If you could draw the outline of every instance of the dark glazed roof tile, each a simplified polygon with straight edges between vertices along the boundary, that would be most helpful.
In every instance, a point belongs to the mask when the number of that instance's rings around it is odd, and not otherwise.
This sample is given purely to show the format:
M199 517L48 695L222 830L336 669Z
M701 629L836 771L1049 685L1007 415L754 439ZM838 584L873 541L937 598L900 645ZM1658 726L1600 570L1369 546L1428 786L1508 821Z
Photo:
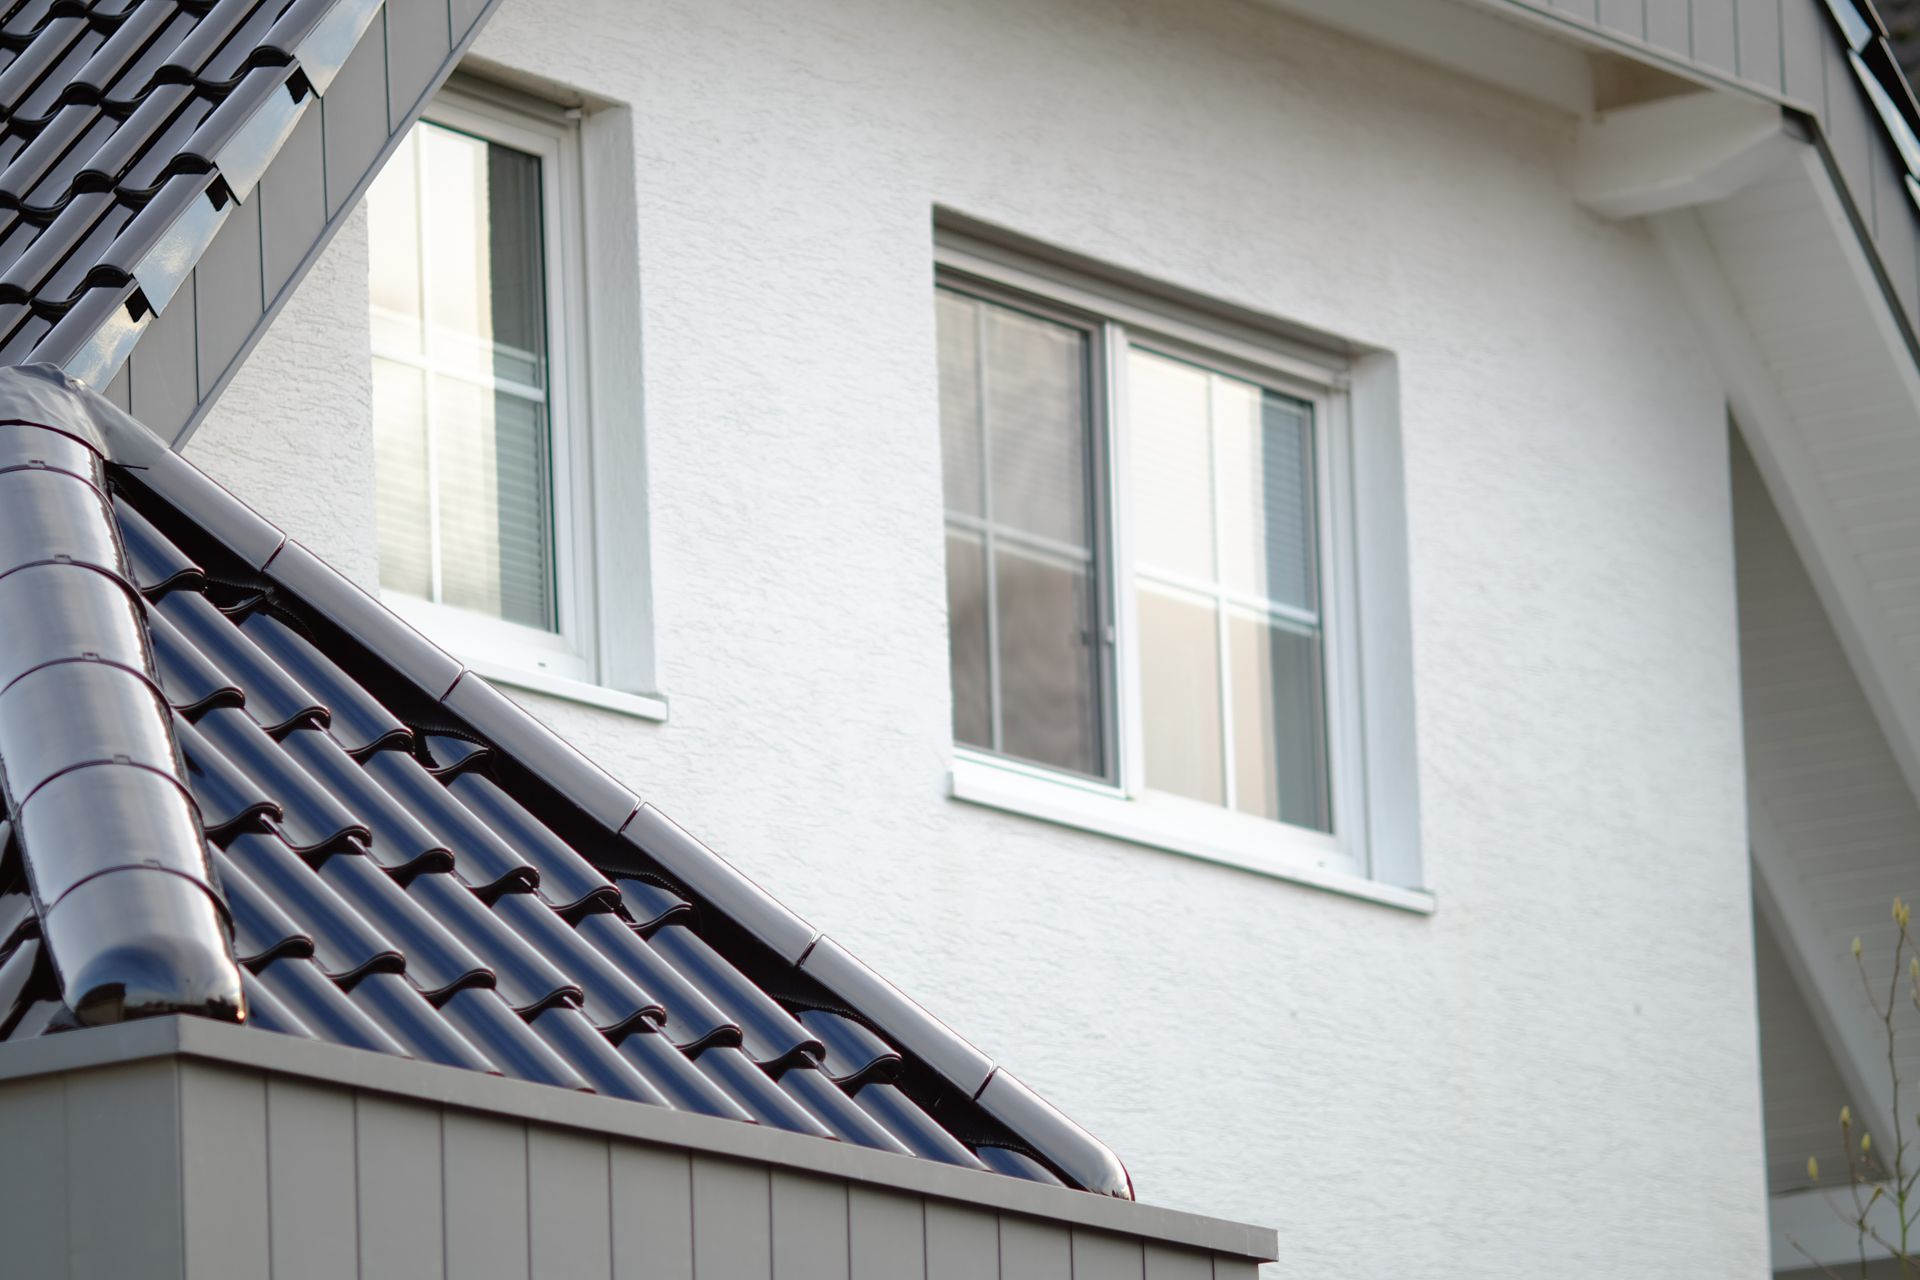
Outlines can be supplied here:
M799 1022L824 1045L825 1052L821 1067L835 1081L850 1089L856 1089L870 1081L897 1079L902 1063L900 1054L866 1027L842 1014L828 1010L814 1009L798 1013Z
M375 972L362 978L349 989L349 998L415 1058L488 1074L499 1072L494 1063L399 974Z
M572 1067L595 1092L653 1105L668 1106L666 1096L645 1077L631 1061L619 1054L607 1037L578 1009L556 1005L531 1018L530 1025L555 1053Z
M0 429L0 484L16 485L21 505L0 510L0 647L0 766L12 803L0 825L0 1038L33 1036L71 1024L185 1009L247 1019L261 1029L982 1169L1125 1191L1109 1153L698 841L595 768L480 679L469 674L109 406L42 373L0 372L0 416L46 416L57 428ZM262 9L231 0L235 35L208 48L197 66L244 75L231 51L259 42Z
M276 736L306 724L326 726L330 711L252 643L205 596L195 591L170 592L152 607L179 631L184 639L225 677L224 683L239 687L244 695L244 707L257 724Z
M257 981L276 1002L317 1037L333 1043L406 1057L406 1051L394 1038L356 1004L309 959L281 958L259 970Z
M587 1089L589 1084L491 990L470 987L459 992L441 1006L441 1014L487 1054L506 1076L569 1089Z
M308 939L310 954L325 974L347 985L371 972L400 973L407 965L402 951L338 893L298 855L271 834L249 834L231 840L225 852L225 860L267 896L267 900L282 909L282 918L271 923L278 928L290 926L289 939ZM343 854L335 857L349 860L357 855Z
M242 706L246 695L210 658L174 625L162 611L152 609L145 615L163 695L174 708L191 718L215 706Z

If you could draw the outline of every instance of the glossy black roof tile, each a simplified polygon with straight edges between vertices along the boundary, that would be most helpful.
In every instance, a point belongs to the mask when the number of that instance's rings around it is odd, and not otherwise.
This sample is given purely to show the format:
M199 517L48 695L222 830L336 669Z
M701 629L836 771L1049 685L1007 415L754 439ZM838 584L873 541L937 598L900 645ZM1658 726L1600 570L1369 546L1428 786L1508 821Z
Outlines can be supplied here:
M303 114L327 88L379 8L377 0L152 0L16 0L0 4L0 359L10 364L46 360L99 387L111 380L144 327L173 303L177 291L234 207L248 198Z
M108 961L137 976L122 1016L177 1007L216 990L222 962L259 1028L943 1161L1125 1195L1124 1172L1099 1145L714 853L244 507L106 402L43 371L0 370L0 416L45 416L53 426L24 443L0 428L0 461L33 453L42 465L0 471L38 485L27 516L0 520L14 567L0 560L0 672L21 671L0 694L0 755L20 841L0 837L0 1014L14 1038L81 1021L58 998L76 992L66 957ZM18 883L22 867L53 893L35 906Z

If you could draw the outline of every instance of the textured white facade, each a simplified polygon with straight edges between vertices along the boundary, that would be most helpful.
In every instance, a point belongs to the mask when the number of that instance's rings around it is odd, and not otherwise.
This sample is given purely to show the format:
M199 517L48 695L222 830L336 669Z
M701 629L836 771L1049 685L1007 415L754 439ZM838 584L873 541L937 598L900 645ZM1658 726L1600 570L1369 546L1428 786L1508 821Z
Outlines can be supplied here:
M1279 1227L1288 1276L1759 1276L1767 1253L1724 399L1649 235L1581 212L1567 191L1572 118L1254 6L1217 0L743 3L507 0L474 49L483 60L633 108L646 403L600 407L600 429L645 433L663 724L526 694L535 713L1006 1064L1122 1155L1143 1199ZM1398 355L1406 470L1425 879L1439 909L1410 913L976 807L947 797L950 739L931 269L932 209L940 205L1165 282L1387 349ZM190 457L359 580L375 580L363 220L340 235L187 450Z

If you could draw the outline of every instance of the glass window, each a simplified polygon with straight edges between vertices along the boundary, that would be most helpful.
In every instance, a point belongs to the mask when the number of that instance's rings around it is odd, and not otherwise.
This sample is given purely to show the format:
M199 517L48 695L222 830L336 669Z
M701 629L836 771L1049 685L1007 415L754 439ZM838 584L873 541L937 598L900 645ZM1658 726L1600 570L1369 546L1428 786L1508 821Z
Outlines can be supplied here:
M1328 834L1334 825L1323 603L1319 444L1313 401L1285 393L1230 360L1215 361L1140 337L1114 318L1068 310L957 278L940 285L936 299L955 738L964 746L1119 783L1128 794L1149 790ZM1128 559L1112 563L1099 497L1109 486L1103 463L1109 440L1123 450L1129 480L1113 519ZM1095 389L1102 351L1113 351L1124 421L1110 420ZM1109 592L1131 602L1124 649L1108 645ZM1130 704L1123 711L1109 669L1127 673Z
M421 122L410 131L368 195L377 515L382 588L542 631L559 630L552 443L550 436L542 157L436 123Z
M1143 728L1147 786L1309 828L1330 831L1322 686L1311 406L1240 379L1137 347L1128 354L1129 422L1133 459Z
M942 287L937 305L955 736L964 744L1080 774L1100 776L1106 771L1099 648L1101 605L1091 480L1091 336L1085 328Z

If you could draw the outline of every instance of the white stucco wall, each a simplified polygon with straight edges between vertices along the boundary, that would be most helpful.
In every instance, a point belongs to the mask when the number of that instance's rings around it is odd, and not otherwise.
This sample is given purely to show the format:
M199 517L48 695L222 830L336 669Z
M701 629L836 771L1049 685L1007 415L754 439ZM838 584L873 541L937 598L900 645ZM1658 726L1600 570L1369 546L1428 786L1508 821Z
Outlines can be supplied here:
M1291 1276L1763 1275L1766 1252L1723 404L1648 237L1577 211L1563 186L1573 122L1527 103L1246 5L1215 0L743 3L506 0L477 53L634 107L658 639L668 724L528 697L541 716L1011 1067L1122 1154L1144 1199L1279 1226ZM1407 454L1425 861L1440 910L1425 918L947 800L950 747L930 270L930 210L937 202L1170 282L1397 351ZM364 230L343 234L188 453L363 580L374 562L364 367Z

